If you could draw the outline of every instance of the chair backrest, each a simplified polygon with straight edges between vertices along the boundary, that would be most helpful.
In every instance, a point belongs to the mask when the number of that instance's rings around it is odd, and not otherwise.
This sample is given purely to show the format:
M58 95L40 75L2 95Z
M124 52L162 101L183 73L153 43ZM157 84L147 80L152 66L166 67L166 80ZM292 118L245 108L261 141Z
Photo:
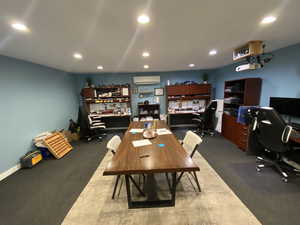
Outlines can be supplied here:
M205 129L214 129L216 124L215 121L215 115L217 108L217 101L211 101L207 107L203 114L204 126Z
M114 136L108 141L107 145L107 149L111 151L114 155L115 154L121 142L121 138L117 135Z
M277 113L275 109L268 107L263 107L258 109L257 118L256 132L257 138L260 144L266 149L270 151L277 152L284 152L289 150L289 145L285 142L287 142L289 137L286 138L287 125L280 115Z
M202 143L202 141L201 137L196 134L195 133L191 131L187 131L187 132L183 140L183 141L182 145L185 150L189 153L192 158L194 154L198 145Z

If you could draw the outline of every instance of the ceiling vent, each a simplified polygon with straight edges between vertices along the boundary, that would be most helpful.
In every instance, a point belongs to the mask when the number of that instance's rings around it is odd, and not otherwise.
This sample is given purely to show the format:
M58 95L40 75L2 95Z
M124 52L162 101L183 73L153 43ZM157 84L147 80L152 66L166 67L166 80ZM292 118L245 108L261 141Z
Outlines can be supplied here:
M135 76L134 78L133 76L133 80L134 84L139 85L147 85L156 84L160 83L160 76Z

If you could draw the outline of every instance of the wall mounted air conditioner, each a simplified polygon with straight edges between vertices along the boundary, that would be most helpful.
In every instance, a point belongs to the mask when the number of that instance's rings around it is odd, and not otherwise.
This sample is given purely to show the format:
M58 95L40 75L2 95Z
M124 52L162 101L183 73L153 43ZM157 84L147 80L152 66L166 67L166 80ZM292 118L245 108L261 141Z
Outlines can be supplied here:
M160 76L136 76L132 78L134 79L133 80L134 84L139 85L145 85L156 84L160 83Z

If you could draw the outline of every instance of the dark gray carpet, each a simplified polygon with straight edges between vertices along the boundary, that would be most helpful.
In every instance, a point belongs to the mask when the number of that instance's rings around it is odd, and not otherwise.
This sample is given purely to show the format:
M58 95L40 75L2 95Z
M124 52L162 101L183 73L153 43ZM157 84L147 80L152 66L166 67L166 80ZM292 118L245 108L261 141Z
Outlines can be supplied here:
M69 210L91 177L106 153L106 142L112 135L108 135L102 143L97 140L87 143L82 142L72 143L74 150L61 159L57 160L51 159L42 162L31 169L24 169L20 170L14 174L0 182L0 225L57 225L61 223Z
M21 224L40 225L59 225L63 220L69 210L87 183L106 152L105 146L106 142L111 136L110 134L102 143L95 141L88 143L81 142L74 144L74 150L62 159L58 160L50 160L42 162L32 169L22 170L0 182L0 225L17 225ZM258 175L255 169L255 158L247 155L222 137L217 136L204 138L204 143L200 145L199 151L222 178L262 223L264 225L289 225L300 224L299 214L300 206L300 179L296 180L292 180L287 184L283 183L278 174L271 169L265 169ZM178 137L182 138L185 134L185 130L174 130Z

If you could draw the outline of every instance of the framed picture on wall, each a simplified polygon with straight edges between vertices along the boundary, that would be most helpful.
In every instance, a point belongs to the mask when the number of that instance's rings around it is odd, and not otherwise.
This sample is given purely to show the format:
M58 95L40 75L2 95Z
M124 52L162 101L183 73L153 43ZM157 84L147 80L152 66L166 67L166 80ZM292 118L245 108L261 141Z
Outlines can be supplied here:
M154 90L155 96L163 96L164 94L164 88L155 88Z

